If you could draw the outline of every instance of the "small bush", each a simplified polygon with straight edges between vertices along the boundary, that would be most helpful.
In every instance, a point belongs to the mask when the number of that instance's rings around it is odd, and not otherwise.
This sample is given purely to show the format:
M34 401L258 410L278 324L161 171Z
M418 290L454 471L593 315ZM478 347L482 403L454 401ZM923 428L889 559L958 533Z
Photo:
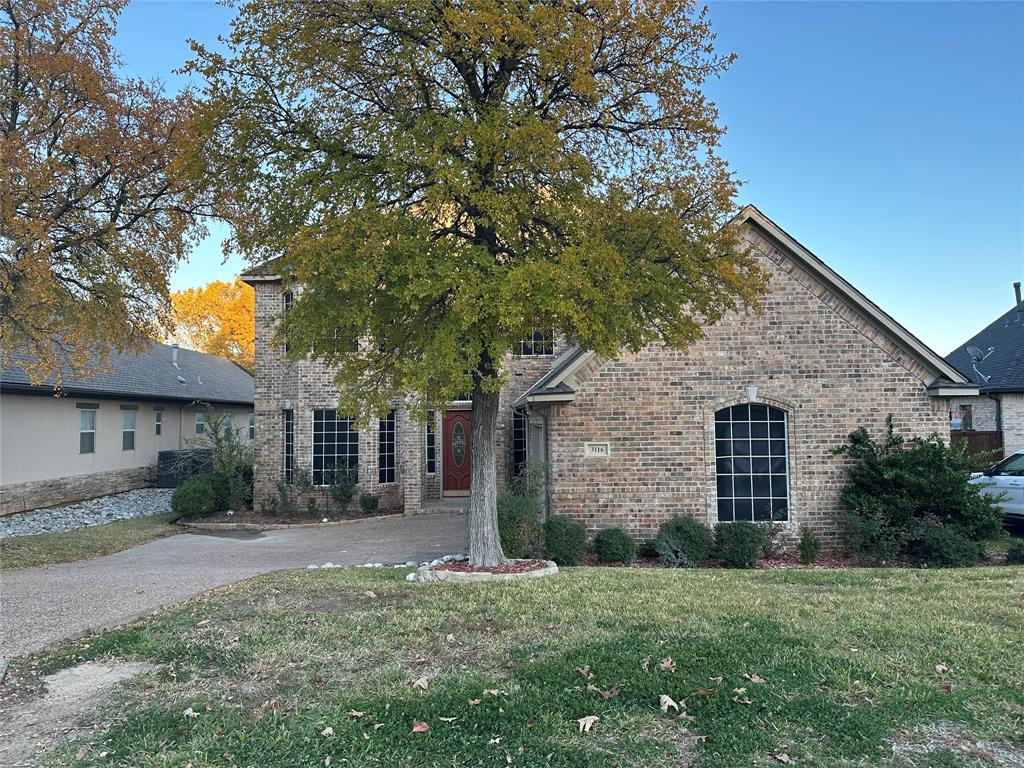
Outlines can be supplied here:
M709 557L713 549L713 541L711 532L705 525L692 518L680 515L676 515L661 525L654 544L655 550L661 563L669 567L694 568Z
M331 473L329 480L330 487L329 491L331 499L338 505L338 510L342 513L346 512L356 492L358 479L358 472L354 469L340 469Z
M320 516L319 505L315 496L311 495L307 498L306 514L309 518L319 518Z
M627 565L633 562L636 551L636 542L624 529L615 527L599 531L594 540L594 548L599 561L603 563L619 563Z
M984 548L980 543L972 540L962 533L950 527L935 523L922 526L914 541L910 545L909 553L914 564L931 567L964 567L974 565L984 556Z
M762 556L766 559L779 559L784 552L785 546L782 538L783 526L775 522L759 523L763 533L761 549Z
M579 521L569 517L556 515L548 519L544 525L545 556L559 565L571 566L580 564L585 554L587 539L585 526Z
M821 541L809 526L804 525L800 527L800 536L798 546L800 561L805 565L813 564L821 547Z
M730 523L719 523L715 528L716 553L725 567L749 569L755 567L758 561L763 541L763 531L757 524L749 522L734 522Z
M211 514L222 509L222 504L226 494L223 488L223 478L217 480L218 476L210 474L194 475L172 492L171 507L173 514L182 517L193 517Z
M637 547L636 556L646 558L654 558L658 556L658 553L656 547L656 540L652 538L644 540L638 543Z
M359 497L359 504L362 511L365 515L370 515L376 512L379 506L379 497L370 493L362 493Z
M544 554L544 529L539 520L539 506L535 497L526 496L504 489L498 494L497 507L499 534L503 550L506 556L513 559L538 558Z
M1024 540L1016 540L1011 542L1006 552L1005 564L1009 565L1024 565Z

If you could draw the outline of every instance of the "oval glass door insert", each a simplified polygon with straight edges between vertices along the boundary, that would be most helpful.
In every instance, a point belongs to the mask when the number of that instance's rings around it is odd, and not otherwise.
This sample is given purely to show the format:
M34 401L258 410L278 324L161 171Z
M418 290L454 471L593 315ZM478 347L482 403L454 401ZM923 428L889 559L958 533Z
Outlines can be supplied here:
M459 467L463 465L465 457L466 441L466 436L462 423L456 423L453 428L451 442L452 455L454 464Z

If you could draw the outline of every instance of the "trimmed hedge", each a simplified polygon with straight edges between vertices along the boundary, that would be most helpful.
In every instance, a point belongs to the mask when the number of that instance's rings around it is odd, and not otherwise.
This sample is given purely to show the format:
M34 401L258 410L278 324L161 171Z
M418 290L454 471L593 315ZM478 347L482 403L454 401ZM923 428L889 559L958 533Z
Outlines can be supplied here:
M730 523L719 523L715 528L716 553L725 567L749 569L755 567L759 560L764 534L760 526L751 522L732 522Z
M536 498L502 490L497 497L497 509L499 533L503 551L507 557L514 559L539 558L544 554L544 529L539 520L539 510Z
M703 524L690 517L676 515L662 524L655 540L655 550L662 564L670 567L691 568L697 567L711 555L714 544L710 530Z
M935 524L922 526L909 548L911 559L915 564L930 567L966 567L976 564L984 555L984 548L981 543L970 539L962 532L952 527Z
M194 517L211 514L226 509L229 493L227 480L223 476L215 474L194 475L172 492L171 503L171 509L174 514L181 517Z
M378 496L370 493L362 493L359 497L359 504L363 513L367 515L371 515L377 511L379 506L380 500Z
M600 530L594 540L594 548L599 561L603 563L620 563L627 565L633 562L636 552L636 542L624 529L616 527Z
M548 519L544 524L545 556L559 565L571 566L580 564L586 552L587 537L584 523L569 517L556 515Z
M1024 540L1016 540L1011 542L1007 550L1005 563L1008 565L1024 565Z

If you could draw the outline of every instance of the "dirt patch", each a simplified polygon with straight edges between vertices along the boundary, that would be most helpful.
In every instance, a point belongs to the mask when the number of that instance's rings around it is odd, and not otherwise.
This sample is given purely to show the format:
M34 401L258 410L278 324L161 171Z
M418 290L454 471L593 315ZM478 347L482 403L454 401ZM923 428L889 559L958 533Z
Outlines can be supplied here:
M0 765L10 768L35 765L35 757L53 749L62 741L85 731L99 728L89 716L90 711L107 699L117 684L124 680L155 669L154 665L143 662L88 662L41 678L47 690L43 696L21 704L6 703L0 714L0 732L7 735L0 743Z
M544 560L512 560L500 565L487 567L471 565L468 561L455 561L441 564L432 568L436 571L451 571L465 573L477 573L508 574L523 573L548 567L548 562Z
M898 766L926 766L931 764L930 757L944 753L951 754L965 762L970 761L986 766L1005 768L1024 768L1024 746L1008 742L993 742L976 739L962 724L945 721L896 731L891 741L891 747Z

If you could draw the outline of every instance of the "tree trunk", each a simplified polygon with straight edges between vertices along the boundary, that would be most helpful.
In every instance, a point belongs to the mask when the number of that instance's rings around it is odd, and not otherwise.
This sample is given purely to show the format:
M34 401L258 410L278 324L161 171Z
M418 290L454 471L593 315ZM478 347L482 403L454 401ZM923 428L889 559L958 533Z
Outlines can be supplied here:
M469 528L469 560L472 565L490 567L506 562L501 545L498 528L496 504L496 433L500 392L482 392L479 386L474 390L471 417L471 449L472 453Z

